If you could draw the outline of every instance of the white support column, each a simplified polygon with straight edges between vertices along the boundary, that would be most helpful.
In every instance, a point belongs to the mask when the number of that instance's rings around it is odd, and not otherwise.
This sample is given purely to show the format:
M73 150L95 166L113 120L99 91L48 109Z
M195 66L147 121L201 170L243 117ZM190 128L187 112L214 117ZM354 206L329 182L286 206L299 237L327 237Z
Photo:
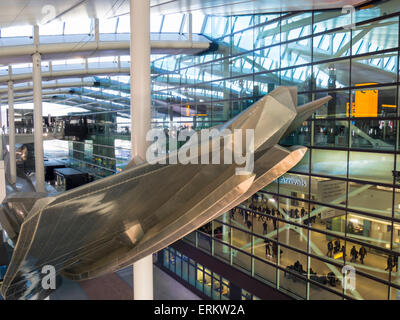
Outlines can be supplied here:
M41 63L41 54L36 52L33 56L33 89L34 111L34 141L35 163L36 191L39 192L46 192L45 186L44 163L43 135L42 93L42 86Z
M192 13L189 13L188 16L188 25L189 41L192 42L193 40L193 18Z
M150 0L131 0L131 62L130 66L131 70L131 110L132 128L131 132L132 146L132 157L144 161L147 149L146 134L150 130L151 112L151 85L150 62Z
M147 133L150 129L151 113L151 85L150 62L150 0L130 0L131 40L131 127L132 158L139 162L145 161L147 146L146 137ZM153 263L152 256L150 255L135 263L133 267L134 280L133 278L134 296L134 300L153 300Z
M0 161L0 204L6 197L6 186L5 171L5 167L4 160L2 159ZM1 229L1 224L0 226L0 231ZM2 156L0 157L2 158ZM0 240L1 242L1 238Z
M3 102L1 98L0 99L0 129L3 128L3 123L2 110L2 106Z
M10 183L15 185L16 181L16 153L15 130L14 107L14 85L12 81L8 81L8 99L9 113L8 111L9 119L9 143L10 177Z
M100 19L96 18L94 20L94 27L95 39L96 43L99 43L100 39L100 31L99 20Z
M3 157L3 153L2 136L0 133L0 203L2 203L6 197L6 182L5 167L5 163ZM0 241L2 241L2 229L3 231L1 224L0 225Z

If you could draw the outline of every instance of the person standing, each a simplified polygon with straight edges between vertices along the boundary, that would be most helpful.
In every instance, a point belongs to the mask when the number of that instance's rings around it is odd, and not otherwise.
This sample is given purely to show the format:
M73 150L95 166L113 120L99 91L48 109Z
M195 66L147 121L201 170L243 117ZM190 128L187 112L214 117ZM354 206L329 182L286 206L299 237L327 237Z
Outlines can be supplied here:
M266 221L264 221L263 226L263 233L264 235L267 234L268 225Z
M249 229L250 231L252 227L252 224L250 220L247 220L246 224Z
M335 253L339 252L341 247L340 246L340 240L338 239L335 241L334 252Z
M295 208L294 213L294 218L298 219L299 217L299 212L298 208Z
M350 253L352 257L350 261L351 262L355 262L357 260L358 252L355 246L353 246Z
M272 244L272 255L273 257L277 257L278 250L278 246L274 241Z
M393 261L394 259L393 264L393 266L397 267L396 268L396 272L398 272L398 259L400 259L396 256L393 256Z
M333 245L332 241L329 241L327 245L328 250L327 255L329 257L333 257Z
M266 254L267 258L269 256L271 256L270 245L270 244L269 240L264 240L265 246Z
M363 246L362 246L359 251L360 259L361 263L364 264L364 257L366 256L367 252L365 247Z
M267 207L266 211L267 217L266 215L266 220L269 221L270 220L271 210L270 211L269 207Z
M390 270L388 271L392 271L393 266L393 262L392 257L390 254L387 259L387 269L386 267L385 271Z
M343 259L345 262L346 256L345 244L344 246L343 244L340 250L340 252L344 253L343 254Z

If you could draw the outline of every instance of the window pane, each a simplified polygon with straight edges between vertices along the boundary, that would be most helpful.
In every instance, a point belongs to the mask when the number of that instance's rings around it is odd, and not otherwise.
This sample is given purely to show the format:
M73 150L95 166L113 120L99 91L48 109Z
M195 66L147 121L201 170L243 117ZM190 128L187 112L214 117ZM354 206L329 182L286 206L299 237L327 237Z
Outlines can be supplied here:
M353 179L369 180L380 183L385 183L392 184L393 180L394 156L393 154L377 153L355 152L350 152L349 169L349 177Z
M90 34L93 30L91 29L92 23L93 22L89 19L81 19L76 21L70 20L68 20L65 24L65 29L64 33L67 34Z
M20 37L25 36L23 37L32 36L33 32L33 27L31 26L19 26L15 27L1 28L1 37Z
M149 31L156 33L160 32L161 24L163 17L162 15L151 15L151 22L150 26L151 30Z
M177 33L181 30L180 29L182 23L183 15L181 14L171 14L165 16L164 21L162 28L162 32L172 32Z
M64 22L62 21L57 20L50 23L42 25L39 28L39 34L42 35L62 35L64 31Z
M367 212L387 218L391 218L392 214L392 210L393 188L381 186L372 185L364 183L358 183L350 182L349 185L348 208L359 211Z
M305 279L307 275L307 256L287 248L281 248L278 245L278 250L282 250L280 265L287 271L283 271L279 270L279 285L280 289L298 297L305 298L306 296L306 281Z
M100 33L114 33L116 32L117 22L118 18L110 18L108 19L101 19L99 22L99 27Z
M333 150L318 150L314 149L312 152L312 173L316 174L340 177L346 177L347 169L347 152L343 151Z
M130 31L130 19L129 15L127 15L119 17L118 24L117 33L129 33Z
M320 300L341 299L338 295L342 293L342 287L341 282L342 274L341 270L342 268L318 259L312 258L310 260L310 280L317 282L317 283L335 291L339 294L337 295L333 294L314 284L310 284L310 299L316 300Z
M353 42L352 53L353 55L360 54L393 48L398 47L398 24L399 18L397 17L388 19L375 22L357 27L353 32L353 37L352 44Z
M329 119L330 120L322 120L314 121L314 146L333 147L339 147L343 148L348 147L349 133L347 120L337 120L337 121Z

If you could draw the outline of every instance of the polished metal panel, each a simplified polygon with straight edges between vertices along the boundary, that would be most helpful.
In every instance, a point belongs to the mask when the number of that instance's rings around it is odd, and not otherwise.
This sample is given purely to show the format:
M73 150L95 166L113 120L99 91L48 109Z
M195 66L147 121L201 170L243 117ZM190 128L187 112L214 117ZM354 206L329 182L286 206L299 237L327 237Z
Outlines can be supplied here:
M46 295L41 286L41 268L46 265L53 265L58 273L74 280L85 280L116 271L162 249L237 205L279 177L299 162L306 152L306 147L283 148L277 144L281 138L291 132L293 123L300 124L314 111L328 101L329 97L321 99L303 107L297 108L297 88L280 87L219 128L220 136L227 136L226 129L254 129L254 170L237 175L237 164L131 164L124 172L51 197L40 197L34 202L31 195L22 196L20 205L17 197L7 198L3 204L3 210L0 214L3 220L17 222L8 228L14 232L16 240L14 253L0 290L5 299L41 298ZM216 147L211 143L208 149L197 145L199 162L203 155L209 156ZM182 148L193 146L189 140ZM176 153L170 153L164 160L168 160ZM243 154L248 148L243 143L242 148ZM211 142L221 137L211 137Z

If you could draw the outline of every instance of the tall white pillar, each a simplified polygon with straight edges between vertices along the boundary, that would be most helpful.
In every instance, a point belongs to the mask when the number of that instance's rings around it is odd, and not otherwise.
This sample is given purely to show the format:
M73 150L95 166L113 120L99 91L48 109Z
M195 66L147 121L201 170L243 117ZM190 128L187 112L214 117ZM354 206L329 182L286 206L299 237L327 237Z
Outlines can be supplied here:
M2 158L0 161L0 204L6 197L6 187L5 170L5 166L4 161ZM0 230L2 230L1 225L0 226ZM1 236L1 231L0 234Z
M33 89L34 111L34 141L35 163L36 191L39 192L46 192L45 185L44 162L43 135L43 125L42 102L42 86L41 63L41 54L36 52L33 56Z
M3 150L2 141L2 137L0 134L0 203L2 203L6 197L6 180L5 167L5 163L3 157ZM3 229L0 223L0 241L2 241L2 231Z
M3 102L1 98L0 99L0 130L3 126L3 122L2 111L2 106Z
M147 149L146 134L150 130L151 112L151 85L150 62L150 0L130 0L131 4L131 96L131 112L132 128L131 132L132 146L132 157L144 161Z
M151 85L150 62L150 0L130 0L131 40L131 130L132 158L139 162L145 161L147 148L146 135L150 129L151 113ZM150 255L135 263L133 268L134 280L133 278L134 296L135 300L153 300L153 265L152 256Z
M15 133L15 129L14 106L14 85L12 81L8 81L8 103L9 109L8 113L9 117L9 143L10 177L10 183L15 185L16 181L16 150Z

